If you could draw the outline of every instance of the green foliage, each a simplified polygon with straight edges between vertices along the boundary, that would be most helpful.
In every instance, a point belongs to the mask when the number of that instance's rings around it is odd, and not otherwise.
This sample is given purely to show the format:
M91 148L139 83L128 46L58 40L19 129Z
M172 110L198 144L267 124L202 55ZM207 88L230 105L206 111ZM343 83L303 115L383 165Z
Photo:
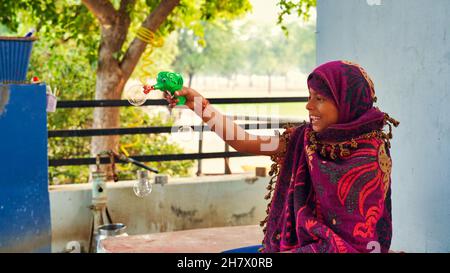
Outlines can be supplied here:
M89 100L94 98L95 83L92 79L92 75L95 75L96 68L85 55L80 53L86 49L81 45L77 45L75 41L69 40L65 42L55 43L52 37L42 36L34 45L29 71L29 78L33 76L37 76L53 88L58 90L58 100ZM71 108L66 109L59 109L54 113L48 114L47 130L68 129L81 129L91 127L93 112L93 108L83 108L79 109ZM49 158L66 158L89 157L89 152L90 138L77 138L68 137L64 138L50 138L48 141L48 150ZM88 167L78 166L67 166L62 167L49 167L49 178L50 184L74 183L87 182L89 174Z
M169 142L167 134L150 134L148 135L127 135L121 136L120 141L121 153L126 152L129 156L138 155L180 154L184 152L177 144ZM51 152L54 158L65 157L65 158L78 157L90 157L89 150L90 138L57 138L49 140L49 153ZM147 114L140 108L130 107L122 108L120 119L124 127L141 126L145 127L158 126L171 126L175 123L171 118L167 119L161 114ZM50 184L84 183L88 182L89 170L87 166L64 166L60 167L51 167L49 171ZM190 176L194 161L192 160L177 161L151 162L145 164L151 167L158 169L161 173L173 176ZM136 171L140 168L131 164L116 164L116 169L119 176L119 180L131 180L136 178Z
M301 72L308 73L312 70L315 64L315 27L310 25L308 26L301 26L296 23L292 23L286 26L286 30L291 34L288 36L274 30L270 31L270 27L265 27L261 28L257 35L250 40L249 46L256 51L249 57L254 70L257 74L270 75L284 75L290 70L294 68L299 68Z
M237 0L231 1L212 0L203 2L201 9L202 13L202 20L213 20L217 18L228 19L234 18L238 15L240 15L251 10L251 4L246 0Z
M179 30L177 34L178 38L177 40L179 51L172 65L175 71L182 72L190 77L199 72L205 64L208 57L204 52L204 48L199 42L200 39L196 36L195 36L193 31L185 28Z
M13 36L14 34L14 32L9 29L9 28L4 25L0 24L0 35L9 36Z
M233 74L244 73L251 75L284 75L289 71L298 67L302 72L309 73L315 64L315 29L313 25L304 26L294 23L287 25L290 35L286 36L278 29L272 26L264 25L257 25L252 22L246 22L240 25L234 25L229 21L221 21L213 24L205 22L204 33L205 46L203 47L199 42L201 38L197 37L194 32L187 29L181 29L178 33L178 42L179 52L173 64L177 71L192 75L200 73L210 75L215 74L230 78Z
M177 37L176 33L172 33L172 34L165 38L160 37L165 41L162 47L150 48L148 47L141 57L131 77L131 78L140 79L144 82L150 79L155 80L157 75L159 71L168 71L172 70L171 64L174 62L175 58L179 51L177 43Z
M78 53L86 56L92 65L97 59L97 51L100 40L99 25L97 21L89 11L81 2L76 0L68 1L59 0L55 1L49 0L22 0L20 1L0 1L0 23L6 26L12 32L16 33L20 36L24 35L32 26L36 29L38 37L46 38L47 42L47 46L51 48L55 45L71 40L83 48L83 52Z
M155 77L158 71L168 69L171 63L176 71L181 71L189 75L198 73L212 54L204 55L203 51L206 45L205 28L209 28L208 35L213 35L213 30L218 30L217 27L223 18L234 19L239 17L251 10L251 6L248 0L236 0L232 1L210 0L182 0L178 6L163 24L157 34L157 39L161 39L165 40L163 48L154 48L145 52L138 64L132 76L140 79L146 76L151 78ZM146 16L160 2L148 0L144 2L138 1L132 13L132 21L127 38L126 44L130 44L142 21ZM176 39L179 46L174 47ZM212 44L216 41L212 39L209 39ZM221 38L219 34L215 38ZM179 31L174 32L175 28ZM226 41L222 38L221 42Z
M287 26L283 24L285 16L289 15L293 12L296 12L298 17L306 21L310 19L310 12L311 8L316 7L317 3L317 0L299 0L295 1L289 0L279 0L277 5L280 7L281 11L278 16L278 20L277 24L279 24L287 36L288 32Z
M86 7L78 0L65 1L61 0L22 0L20 1L0 1L0 24L4 25L2 32L23 34L33 25L36 29L40 40L35 45L30 67L30 75L38 76L52 86L60 89L59 100L94 99L95 82L93 78L98 60L98 48L100 44L100 27L98 22ZM180 4L161 26L158 35L164 37L180 26L190 28L198 34L202 34L201 19L213 21L219 18L233 18L243 14L251 8L248 0L223 1L219 0L182 0ZM160 135L148 136L122 136L121 143L137 143L127 149L130 154L143 154L182 153L181 149L173 144L167 143L167 136ZM48 130L89 128L92 123L92 109L65 109L49 115ZM89 157L90 138L51 138L49 142L49 157L54 158ZM126 42L120 52L115 53L117 60L122 58L128 46L135 37L136 31L142 22L160 2L159 0L137 0L134 7L126 7L130 13L131 23ZM71 166L71 167L50 168L50 183L77 183L86 181L88 172L86 167ZM166 68L173 60L177 50L166 43L164 50L148 52L146 62L142 62L138 68L148 64L150 59L162 60L162 64L152 60L154 72ZM129 113L150 125L170 125L171 121L164 122L158 117L150 117L136 109L126 108L121 112L122 126L126 127L130 125ZM155 165L160 171L175 175L186 175L193 161L183 161L181 162L164 162ZM112 4L117 9L120 4L120 0L113 0ZM122 178L132 174L122 173Z
M277 39L276 35L270 31L270 27L266 26L262 26L256 29L258 30L253 32L249 38L248 42L246 44L249 48L248 53L249 51L248 61L253 73L263 75L272 75L276 73L277 69L281 63L278 54L281 49L285 48L286 43L278 44L276 40Z
M10 29L10 30L15 31L18 29L20 22L23 22L24 18L24 14L29 16L35 18L37 25L41 25L47 23L54 24L57 18L56 13L57 15L56 5L54 1L48 0L43 0L39 1L31 0L14 1L2 0L0 3L0 8L1 12L0 19L0 23L4 25Z
M191 76L200 73L212 74L212 73L224 76L229 78L241 70L244 65L247 47L243 46L240 36L239 30L232 26L232 21L226 20L221 20L213 23L204 22L204 32L202 37L196 36L195 32L185 28L178 30L178 43L179 51L173 64L175 69Z
M120 140L120 146L123 153L124 150L131 155L152 155L175 154L181 154L185 152L177 144L171 144L168 139L168 134L151 134L149 135L130 135L122 136ZM150 114L145 113L142 109L134 107L128 107L120 112L122 124L128 124L128 126L140 126L144 127L161 126L174 126L174 121L172 117L167 118L167 114L158 113ZM153 162L147 163L148 166L156 168L162 173L172 176L190 176L191 172L190 171L193 166L194 162L193 160L186 160L182 161L175 161ZM119 174L119 179L134 179L138 167L131 164L123 165Z
M34 45L29 76L37 76L53 87L60 89L59 100L94 99L96 67L98 61L98 49L101 41L99 24L90 11L78 0L30 0L10 1L0 0L0 30L2 34L10 35L14 34L23 35L32 27L36 28L39 39ZM188 51L177 54L176 39L191 45L178 50L190 50L194 58L182 62L189 63L196 62L195 71L213 71L225 75L231 75L240 71L247 67L260 74L262 67L278 68L282 62L273 63L274 58L280 61L283 56L290 56L281 45L285 41L277 40L278 46L270 45L272 38L255 43L255 47L250 49L242 37L248 30L238 30L222 19L231 20L242 16L252 8L247 0L181 0L180 4L169 16L160 28L157 35L166 39L163 47L147 53L146 60L140 62L133 76L139 77L147 74L149 60L153 63L149 73L155 73L162 69L169 69L176 56L178 62L190 55ZM122 136L120 142L130 155L151 154L170 154L184 152L177 145L169 143L166 135L142 135ZM91 128L93 108L62 109L48 115L48 130ZM51 138L49 142L49 158L61 158L89 157L90 138ZM121 51L115 53L117 59L121 59L130 43L135 37L138 28L142 22L161 1L157 0L136 0L136 5L129 7L131 22L126 41ZM157 115L148 116L140 108L121 108L121 127L144 126L169 126L174 122ZM54 184L87 182L88 168L83 166L50 168L50 183ZM282 10L280 24L284 15L295 10L306 19L310 7L315 6L315 0L303 0L293 4L292 1L280 0L279 4ZM191 161L152 163L148 164L172 175L187 175L194 162ZM298 66L298 58L308 60L303 63L309 63L313 46L296 44L297 48L303 47L304 56L292 58L289 60ZM121 179L134 178L133 167L122 166ZM184 29L185 32L169 36L175 29ZM116 10L120 4L120 0L111 0ZM261 65L253 66L252 61L259 61ZM182 35L187 34L184 40L177 39ZM216 22L213 26L204 22ZM266 58L263 54L273 55ZM264 52L263 48L272 48ZM195 55L198 50L201 54Z
M293 47L296 51L295 57L297 62L297 66L301 72L306 73L310 73L316 65L316 55L315 32L315 26L311 26L301 27L293 25L292 30L288 29L292 32L293 36Z
M207 67L205 67L204 71L214 71L218 74L229 78L241 70L245 60L245 52L240 36L239 29L232 26L232 21L226 20L228 21L223 20L214 24L208 24L205 31L206 46L205 51L205 55L209 57L206 60Z
M96 66L91 64L89 58L81 53L86 49L72 40L56 44L52 38L42 37L34 44L32 58L30 64L29 77L37 76L52 87L59 89L59 100L87 100L94 99L95 81L92 80L96 72ZM151 135L139 135L121 136L120 143L123 145L136 143L125 150L131 155L168 154L175 154L184 152L179 146L168 141L167 136L153 134ZM93 108L69 109L59 109L54 113L48 114L48 130L69 129L81 129L90 128L92 124ZM90 137L66 137L64 138L50 138L48 145L49 158L67 158L90 157ZM170 126L174 123L171 119L165 120L160 116L148 116L141 108L129 107L123 107L121 113L121 123L123 127L142 126ZM88 166L62 166L49 168L49 180L51 184L83 183L88 181L89 171ZM148 164L163 172L173 176L182 175L189 175L189 170L194 165L192 161L174 161ZM119 173L120 179L133 179L135 167L124 166L123 171Z
M63 0L21 0L19 1L0 1L0 23L22 36L29 30L20 27L26 25L35 27L40 37L44 36L55 42L73 40L85 50L81 54L85 55L91 63L98 61L98 49L100 42L100 27L98 22L90 11L78 0L67 1ZM158 32L159 36L166 37L176 29L185 27L194 31L197 36L201 37L203 33L203 20L212 21L225 18L230 19L239 17L252 9L248 0L235 0L231 1L213 0L181 0L179 6L172 12L161 26ZM131 22L126 41L121 51L116 53L118 59L122 58L130 43L135 37L138 28L146 17L160 4L161 0L136 0L135 6L129 7ZM117 9L120 4L120 0L112 0L112 4ZM164 55L164 59L169 56L160 53L165 51L160 51L159 55ZM142 71L142 65L138 67ZM154 58L159 57L153 54Z

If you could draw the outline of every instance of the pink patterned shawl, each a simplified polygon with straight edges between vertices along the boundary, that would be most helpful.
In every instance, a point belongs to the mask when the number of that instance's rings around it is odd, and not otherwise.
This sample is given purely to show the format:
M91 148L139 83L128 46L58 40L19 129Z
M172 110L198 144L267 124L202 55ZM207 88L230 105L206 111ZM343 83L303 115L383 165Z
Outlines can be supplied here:
M339 122L320 133L313 132L310 124L306 123L300 127L287 129L283 135L287 141L286 153L272 157L276 161L271 172L274 176L268 189L274 191L272 199L268 206L268 215L261 225L265 224L263 245L260 252L278 252L282 251L303 252L334 252L338 253L388 251L391 243L392 229L391 217L390 178L392 162L389 153L391 134L391 122L395 127L399 123L372 105L376 99L373 84L365 71L358 65L344 61L333 61L317 67L308 78L308 86L334 100L339 110ZM385 125L389 125L389 133L382 131ZM272 188L276 178L276 186ZM270 198L271 192L265 198Z

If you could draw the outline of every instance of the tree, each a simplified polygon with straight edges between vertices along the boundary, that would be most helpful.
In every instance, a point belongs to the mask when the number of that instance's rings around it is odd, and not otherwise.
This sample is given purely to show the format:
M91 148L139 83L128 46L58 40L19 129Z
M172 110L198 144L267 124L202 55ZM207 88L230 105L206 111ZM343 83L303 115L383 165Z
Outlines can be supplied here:
M293 35L286 36L278 32L272 41L272 50L277 58L276 70L277 74L284 76L285 80L285 89L287 89L288 82L287 81L287 74L292 68L298 66L295 62L296 57L295 56L299 54L299 48L294 47L294 42ZM291 29L290 27L286 29Z
M213 21L219 18L234 18L248 11L251 7L248 0L232 0L228 1L214 0L98 0L75 0L70 1L56 0L22 0L18 1L0 1L0 22L13 31L17 30L19 23L30 23L34 24L40 36L45 36L52 39L55 44L66 43L73 40L82 49L77 53L84 55L89 61L91 65L97 63L95 74L96 79L95 90L95 99L120 99L125 84L132 74L148 44L136 37L136 33L130 30L137 29L141 26L159 37L165 37L174 30L181 27L193 29L196 34L201 34L202 26L199 21ZM119 108L96 108L93 117L93 128L112 128L119 127ZM306 16L310 7L315 5L315 0L300 0L296 3L286 0L280 0L279 5L282 11L280 25L284 14L288 14L292 11L297 11L298 15ZM95 154L103 150L118 149L119 137L115 136L94 137L92 141L91 153Z
M277 72L282 75L286 76L286 73L293 68L297 68L304 73L309 73L315 67L315 27L311 25L301 26L296 22L286 25L286 31L288 31L289 35L278 35L274 40L274 44L273 49L278 59Z
M0 1L1 14L0 21L11 29L17 29L20 20L24 18L23 14L28 14L31 21L35 22L38 32L45 35L53 36L56 41L73 39L90 49L86 54L97 59L95 99L120 99L125 84L131 75L147 45L144 41L129 32L131 24L137 24L150 31L164 37L178 27L200 27L197 23L200 19L212 21L218 18L232 18L248 11L251 7L247 0L222 1L218 0L200 0L196 1L184 0L120 0L85 0L72 2L40 0L24 0L20 1ZM119 108L101 108L94 109L93 128L119 128ZM104 150L118 149L119 137L115 136L93 137L90 153L94 155Z
M54 44L45 37L41 37L39 42L35 43L29 69L29 78L36 76L43 80L50 86L57 89L59 99L66 100L77 100L90 99L94 96L95 84L91 79L91 75L95 72L95 66L90 65L88 58L82 54L78 54L78 50L83 50L83 45L76 45L74 41L69 41L58 44ZM55 113L48 114L47 128L50 130L63 129L78 129L89 128L92 124L92 108L81 108L79 109L70 108L66 109L60 109ZM90 138L68 138L50 138L48 141L48 154L50 158L56 158L84 157L89 156L89 144ZM49 184L55 184L87 182L89 175L88 168L77 166L66 166L62 167L49 167Z
M29 71L29 77L38 76L53 88L58 88L59 98L63 100L88 100L94 98L95 84L91 76L96 73L96 64L91 65L89 60L78 52L84 50L83 45L78 45L72 40L56 45L46 37L42 37L34 46ZM132 155L141 154L178 154L184 151L175 143L171 143L166 134L150 134L148 135L125 135L120 137L119 145L121 152L128 153ZM66 108L49 114L47 124L48 130L69 129L85 129L91 127L93 120L93 108ZM90 157L90 137L49 138L48 145L48 155L53 159L77 157ZM174 125L174 120L163 118L161 114L150 114L143 112L144 108L124 107L120 113L121 124L125 127L158 126L170 126ZM49 168L49 184L88 183L89 173L89 168L85 166L62 166ZM177 161L153 162L146 164L158 169L163 173L173 176L179 176L188 175L194 162L190 160ZM135 165L125 165L121 164L116 166L120 179L136 179ZM156 50L151 54L160 57L156 66L160 67L165 65L164 59L170 64L172 58L163 55L169 51L166 47ZM174 46L168 43L167 47Z
M272 89L272 76L277 72L279 61L277 54L278 46L283 46L275 44L276 35L270 31L270 27L266 26L262 26L252 31L250 38L246 44L250 49L246 51L248 54L247 59L249 63L246 67L250 67L252 73L267 76L267 83L268 93L271 93Z
M284 24L284 19L286 15L290 15L292 12L296 12L297 16L305 21L308 21L310 14L310 9L317 6L317 0L299 0L295 1L289 0L279 0L278 5L281 11L279 13L277 25L278 23L287 36L288 32L288 28Z
M208 57L205 72L210 71L214 71L222 76L226 77L228 80L228 88L230 86L233 76L243 68L245 53L243 45L240 40L240 33L238 28L232 25L232 22L228 21L222 21L215 24L210 24L207 28L205 34L205 38L207 42L207 47L205 48L205 52Z
M243 59L244 55L242 51L242 45L238 39L239 34L234 32L237 30L232 25L230 20L219 20L215 22L201 22L204 26L202 36L197 35L191 30L181 28L178 32L178 45L179 51L173 65L176 70L183 72L188 75L189 81L189 87L194 75L202 72L206 74L217 73L230 79L240 69L243 64Z
M205 63L206 58L204 53L202 54L204 50L204 46L201 38L196 36L193 31L186 28L183 28L178 31L178 38L177 40L179 51L172 65L176 71L178 71L188 75L188 86L191 87L193 76L200 71Z
M315 42L315 28L311 26L301 27L297 26L294 27L295 34L293 34L295 40L293 44L297 50L298 67L301 71L305 73L309 73L316 65Z

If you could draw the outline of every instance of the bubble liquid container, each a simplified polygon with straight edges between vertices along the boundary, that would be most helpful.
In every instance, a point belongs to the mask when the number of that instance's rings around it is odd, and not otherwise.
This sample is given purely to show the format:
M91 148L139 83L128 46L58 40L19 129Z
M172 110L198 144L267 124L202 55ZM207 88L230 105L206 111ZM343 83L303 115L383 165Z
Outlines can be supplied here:
M28 69L32 48L33 42L38 38L34 37L10 37L0 36L0 83L18 83L26 81L26 76Z

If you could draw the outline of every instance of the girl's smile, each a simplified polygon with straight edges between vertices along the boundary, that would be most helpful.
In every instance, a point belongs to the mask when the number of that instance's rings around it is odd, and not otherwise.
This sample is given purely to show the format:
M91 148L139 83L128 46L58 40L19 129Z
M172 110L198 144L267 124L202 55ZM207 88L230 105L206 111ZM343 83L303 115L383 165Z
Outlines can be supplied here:
M338 109L333 100L317 92L311 88L310 90L310 94L306 108L309 112L310 121L312 125L312 129L317 132L322 132L331 125L338 123L339 114Z

